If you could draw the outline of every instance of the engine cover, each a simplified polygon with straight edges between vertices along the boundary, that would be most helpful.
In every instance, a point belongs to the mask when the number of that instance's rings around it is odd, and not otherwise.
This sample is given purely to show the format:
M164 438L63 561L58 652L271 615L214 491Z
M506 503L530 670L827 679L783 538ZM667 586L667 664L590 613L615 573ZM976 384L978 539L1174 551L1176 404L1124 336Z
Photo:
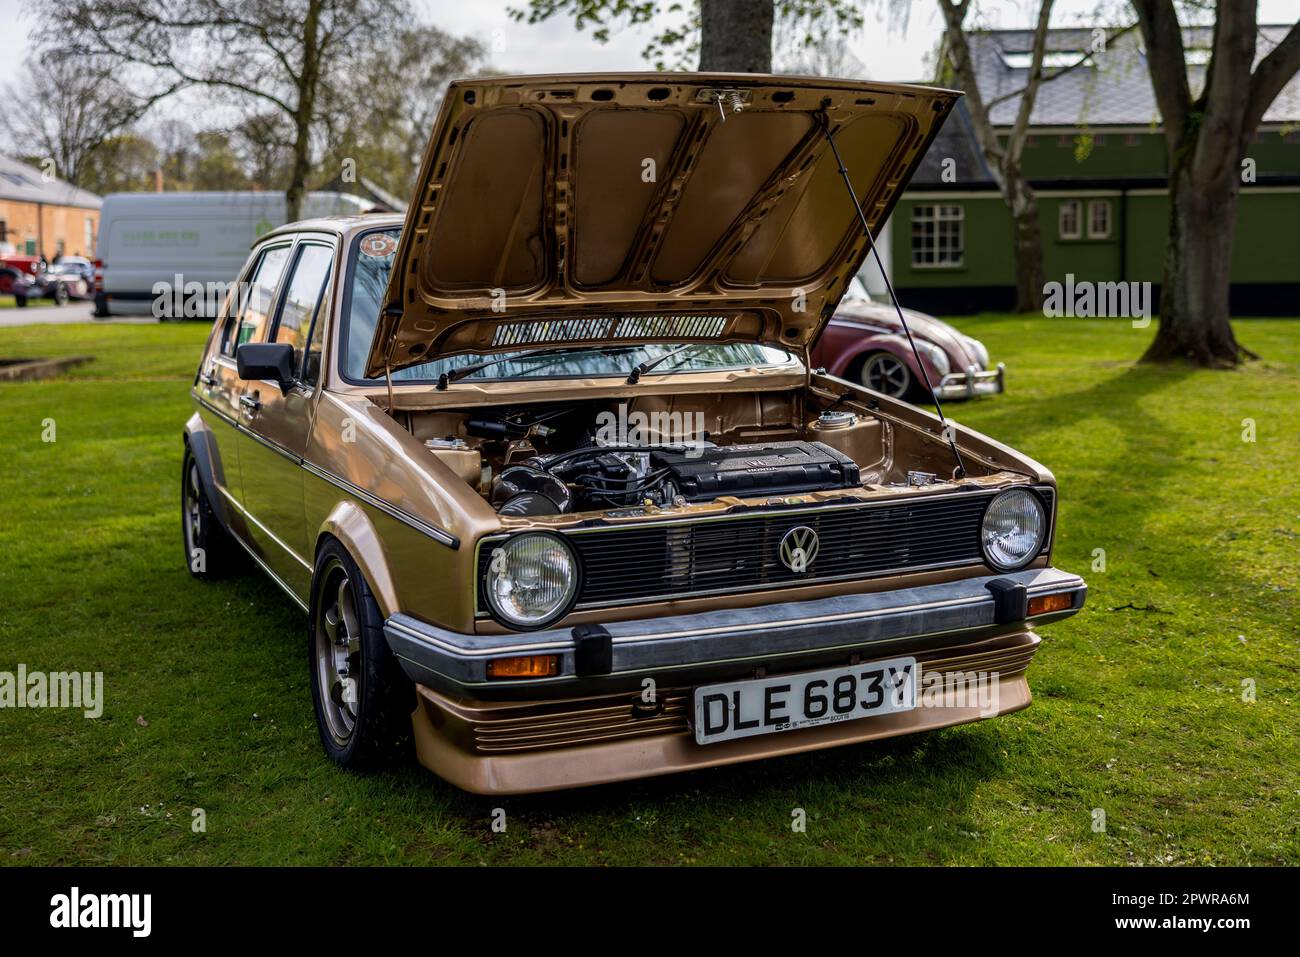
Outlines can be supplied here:
M711 500L724 495L743 497L800 493L858 486L860 482L858 465L850 458L821 442L792 441L786 442L709 447L683 452L656 450L651 452L652 468L670 468L678 493L691 502Z

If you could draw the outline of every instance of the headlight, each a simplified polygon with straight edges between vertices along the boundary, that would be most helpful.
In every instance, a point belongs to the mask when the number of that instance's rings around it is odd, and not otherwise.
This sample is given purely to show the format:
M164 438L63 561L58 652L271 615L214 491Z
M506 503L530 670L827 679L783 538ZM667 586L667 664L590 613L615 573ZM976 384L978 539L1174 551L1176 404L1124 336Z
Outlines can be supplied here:
M1041 499L1028 489L1018 488L998 494L990 503L985 513L981 531L981 546L990 566L1002 571L1015 570L1030 561L1040 550L1046 530L1046 515Z
M508 539L494 548L486 574L485 595L494 613L504 623L517 628L536 628L550 623L567 611L577 590L578 564L572 549L560 537L538 533L523 533Z
M946 353L942 348L930 343L917 342L918 349L928 358L938 374L942 376L947 375L951 369L950 361Z
M974 353L976 357L981 369L989 369L990 357L987 349L982 342L976 339L967 337L966 343Z

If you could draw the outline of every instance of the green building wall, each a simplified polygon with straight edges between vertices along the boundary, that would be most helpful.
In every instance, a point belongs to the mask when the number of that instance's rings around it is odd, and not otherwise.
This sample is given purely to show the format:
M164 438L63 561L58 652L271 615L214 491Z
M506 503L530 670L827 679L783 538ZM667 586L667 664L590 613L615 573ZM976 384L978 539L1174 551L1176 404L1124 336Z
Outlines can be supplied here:
M1084 130L1035 133L1027 142L1022 159L1023 168L1030 180L1054 180L1063 179L1092 180L1110 178L1166 177L1168 172L1164 136L1160 131L1134 132L1092 131ZM1259 133L1247 151L1247 157L1255 162L1254 172L1257 177L1300 175L1300 131L1271 130Z
M951 314L1010 308L1014 297L1014 253L1010 214L997 191L905 194L893 213L892 244L892 279L905 306ZM1125 190L1102 196L1097 189L1080 189L1076 193L1066 189L1040 192L1038 200L1046 281L1064 282L1068 273L1078 281L1161 281L1168 226L1168 194L1151 189ZM1234 311L1241 315L1274 313L1269 303L1278 299L1277 315L1300 312L1300 245L1294 240L1295 224L1300 222L1300 187L1244 187L1239 202L1231 275L1234 286ZM919 204L959 205L963 210L963 265L959 267L914 267L911 258L911 210ZM1109 199L1113 226L1107 239L1071 238L1059 238L1060 204L1071 199L1080 200L1085 217L1088 199Z

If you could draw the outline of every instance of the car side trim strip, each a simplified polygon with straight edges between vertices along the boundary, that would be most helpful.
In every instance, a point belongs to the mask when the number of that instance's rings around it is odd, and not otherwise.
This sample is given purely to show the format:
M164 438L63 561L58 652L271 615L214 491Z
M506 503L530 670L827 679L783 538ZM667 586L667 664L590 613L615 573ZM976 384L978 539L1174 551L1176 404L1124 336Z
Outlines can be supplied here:
M220 488L222 495L247 519L277 544L281 549L292 557L310 572L313 566L299 555L295 551L263 524L234 498L225 488Z
M300 464L307 471L345 491L369 505L422 532L436 541L454 550L459 548L461 539L443 529L428 523L393 505L380 499L367 491L340 477L303 459Z
M236 535L229 536L240 545L268 577L284 591L304 613L309 612L309 607L279 575L246 543Z
M245 427L238 427L240 432L270 450L299 465L303 463L301 456L286 448Z
M296 463L310 473L326 481L395 519L414 528L436 541L454 550L460 548L460 538L380 499L367 491L332 473L313 464L297 454L255 432L200 397L195 396L198 403L228 423L240 433L247 436Z

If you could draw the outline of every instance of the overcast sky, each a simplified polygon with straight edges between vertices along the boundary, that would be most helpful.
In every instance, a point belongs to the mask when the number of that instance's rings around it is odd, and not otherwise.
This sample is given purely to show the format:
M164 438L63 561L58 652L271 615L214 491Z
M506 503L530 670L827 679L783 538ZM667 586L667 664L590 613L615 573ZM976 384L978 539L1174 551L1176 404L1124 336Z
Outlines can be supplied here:
M525 6L525 0L412 0L425 20L450 33L475 36L491 49L492 66L509 73L531 73L650 69L640 54L653 32L649 28L616 31L607 44L600 44L587 32L578 32L567 19L557 19L541 25L518 24L506 14L509 6ZM866 3L868 26L856 36L845 37L846 46L861 65L858 76L883 81L919 80L930 75L927 57L931 55L941 30L937 4L929 0L914 0L905 31L884 21L887 2ZM20 79L28 36L34 25L29 0L0 0L0 20L7 28L0 32L0 87ZM982 0L981 26L1008 28L1031 26L1038 5L1034 0ZM1053 11L1053 26L1069 26L1088 23L1100 0L1058 0ZM1260 22L1288 23L1300 18L1300 0L1262 0L1259 5ZM42 26L45 31L57 30L57 19Z

